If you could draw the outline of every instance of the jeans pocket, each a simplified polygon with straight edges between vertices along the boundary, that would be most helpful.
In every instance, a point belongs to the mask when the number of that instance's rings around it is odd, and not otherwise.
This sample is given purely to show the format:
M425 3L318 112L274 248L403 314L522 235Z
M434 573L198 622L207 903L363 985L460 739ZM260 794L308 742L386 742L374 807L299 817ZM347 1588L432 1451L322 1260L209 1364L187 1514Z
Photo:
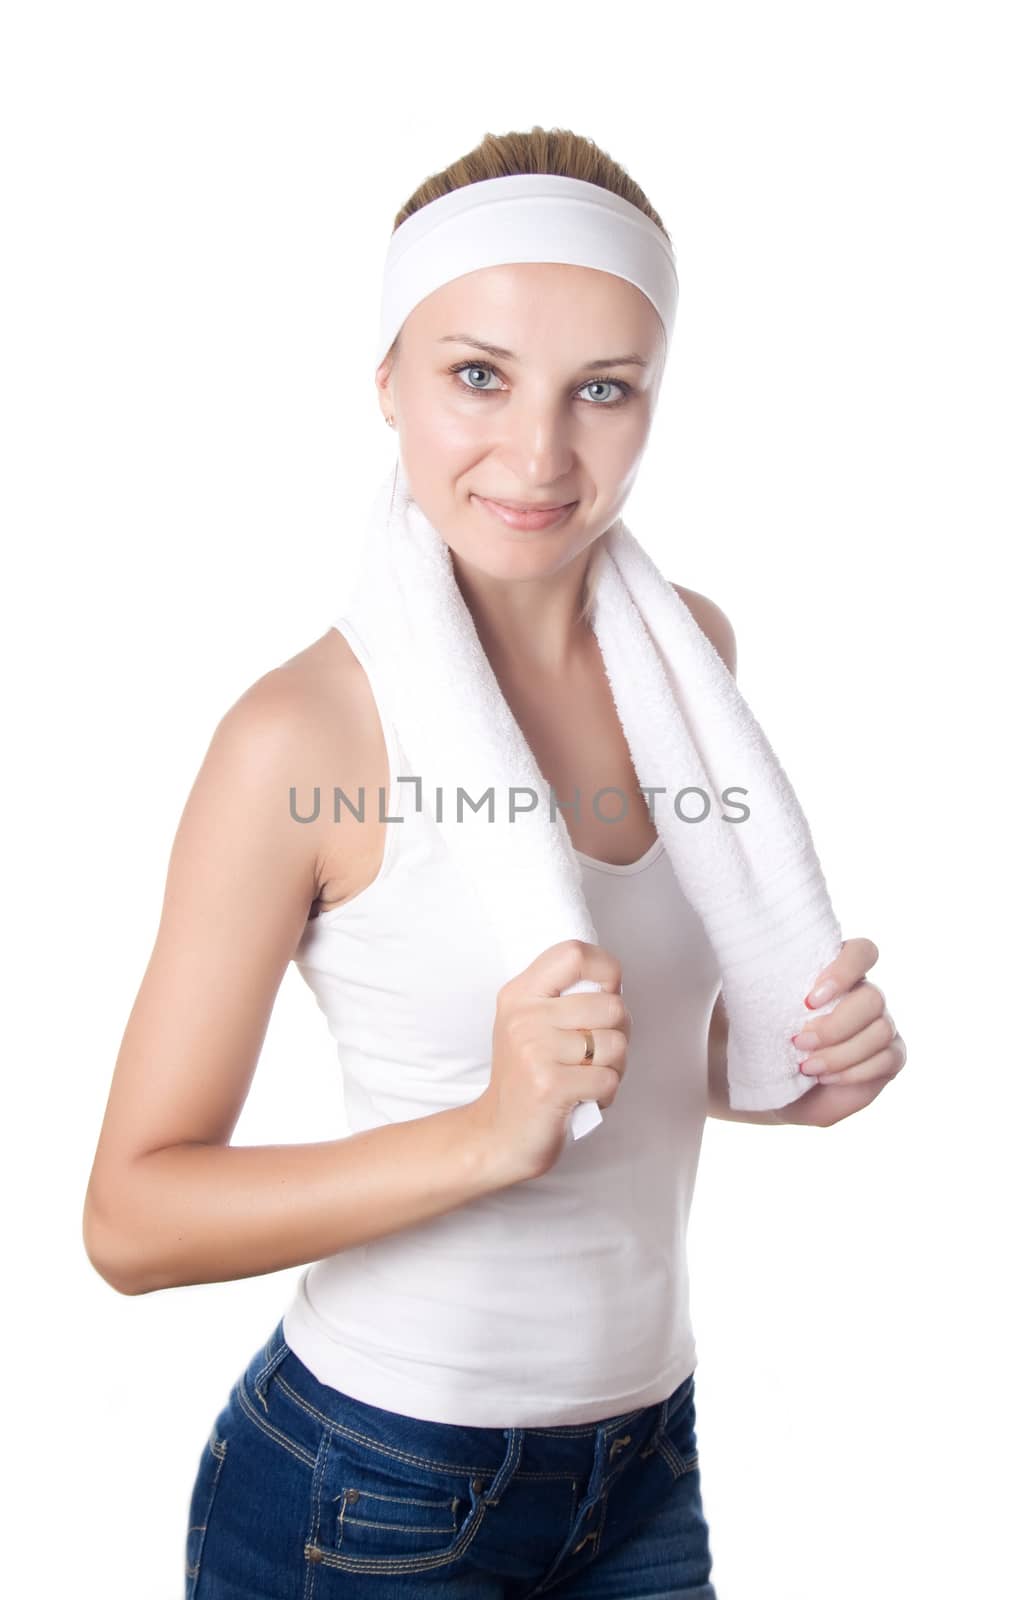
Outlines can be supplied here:
M219 1436L217 1424L212 1430L202 1452L190 1499L185 1558L185 1573L186 1577L185 1600L192 1600L199 1576L206 1534L227 1451L227 1442Z
M455 1561L469 1549L486 1511L482 1479L468 1479L458 1471L443 1470L418 1456L333 1430L326 1430L313 1477L312 1532L305 1550L306 1560L351 1573L405 1573L429 1571Z

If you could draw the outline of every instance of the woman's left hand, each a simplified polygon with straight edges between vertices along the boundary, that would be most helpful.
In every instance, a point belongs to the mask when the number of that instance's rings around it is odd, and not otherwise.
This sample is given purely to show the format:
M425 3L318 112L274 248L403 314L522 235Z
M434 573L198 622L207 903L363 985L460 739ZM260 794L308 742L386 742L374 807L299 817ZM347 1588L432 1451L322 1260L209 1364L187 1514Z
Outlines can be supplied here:
M792 1040L801 1053L800 1070L817 1078L817 1086L779 1114L781 1120L794 1121L793 1108L806 1109L806 1122L819 1113L834 1121L866 1106L899 1073L906 1061L906 1046L887 1011L882 990L866 981L866 973L880 957L876 945L867 938L845 940L837 958L820 973L804 1004L815 1008L827 1003L837 992L842 996L830 1012L806 1024Z

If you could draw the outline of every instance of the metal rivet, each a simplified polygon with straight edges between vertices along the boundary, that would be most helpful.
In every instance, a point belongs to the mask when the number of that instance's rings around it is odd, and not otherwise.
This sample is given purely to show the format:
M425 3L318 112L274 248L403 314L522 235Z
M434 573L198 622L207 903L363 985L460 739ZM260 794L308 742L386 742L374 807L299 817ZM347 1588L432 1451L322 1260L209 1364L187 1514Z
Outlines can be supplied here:
M354 1504L360 1497L360 1492L355 1488L349 1488L346 1492L344 1498L347 1504Z
M306 1559L312 1562L321 1562L323 1558L322 1551L316 1546L306 1544L304 1553Z

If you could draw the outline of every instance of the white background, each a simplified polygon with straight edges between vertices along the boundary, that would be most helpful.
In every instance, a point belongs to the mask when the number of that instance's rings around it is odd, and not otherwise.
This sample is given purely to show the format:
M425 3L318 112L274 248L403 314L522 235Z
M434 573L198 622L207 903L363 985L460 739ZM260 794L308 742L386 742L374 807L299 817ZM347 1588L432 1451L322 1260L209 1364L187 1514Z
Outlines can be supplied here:
M1018 571L1029 541L1029 70L1026 8L992 3L437 6L220 3L54 5L7 4L0 36L5 733L5 1234L8 1289L3 1384L7 1593L176 1600L189 1492L203 1440L241 1367L275 1325L299 1272L123 1298L93 1272L80 1241L82 1200L121 1034L153 944L172 834L215 724L246 687L330 625L369 497L397 447L374 401L372 357L381 263L395 212L422 180L493 132L555 124L589 135L634 175L673 234L681 278L680 318L648 455L625 516L670 579L712 595L737 629L740 683L802 798L846 936L871 936L882 952L873 974L909 1047L909 1065L870 1108L828 1132L709 1123L689 1233L702 1479L720 1600L901 1600L1023 1593L1029 1472L1027 879L1027 596ZM335 1052L310 993L289 968L234 1143L296 1142L343 1135Z

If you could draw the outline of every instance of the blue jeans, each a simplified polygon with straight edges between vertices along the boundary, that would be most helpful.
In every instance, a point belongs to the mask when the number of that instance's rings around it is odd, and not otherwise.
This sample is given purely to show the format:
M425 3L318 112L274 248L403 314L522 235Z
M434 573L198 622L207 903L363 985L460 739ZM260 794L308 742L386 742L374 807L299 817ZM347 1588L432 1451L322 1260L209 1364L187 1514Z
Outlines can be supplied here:
M397 1600L433 1595L449 1600L526 1600L545 1593L566 1600L715 1600L696 1442L693 1373L665 1401L595 1423L544 1428L484 1428L423 1421L367 1404L320 1383L284 1342L282 1319L235 1385L202 1450L190 1502L186 1548L186 1600Z

